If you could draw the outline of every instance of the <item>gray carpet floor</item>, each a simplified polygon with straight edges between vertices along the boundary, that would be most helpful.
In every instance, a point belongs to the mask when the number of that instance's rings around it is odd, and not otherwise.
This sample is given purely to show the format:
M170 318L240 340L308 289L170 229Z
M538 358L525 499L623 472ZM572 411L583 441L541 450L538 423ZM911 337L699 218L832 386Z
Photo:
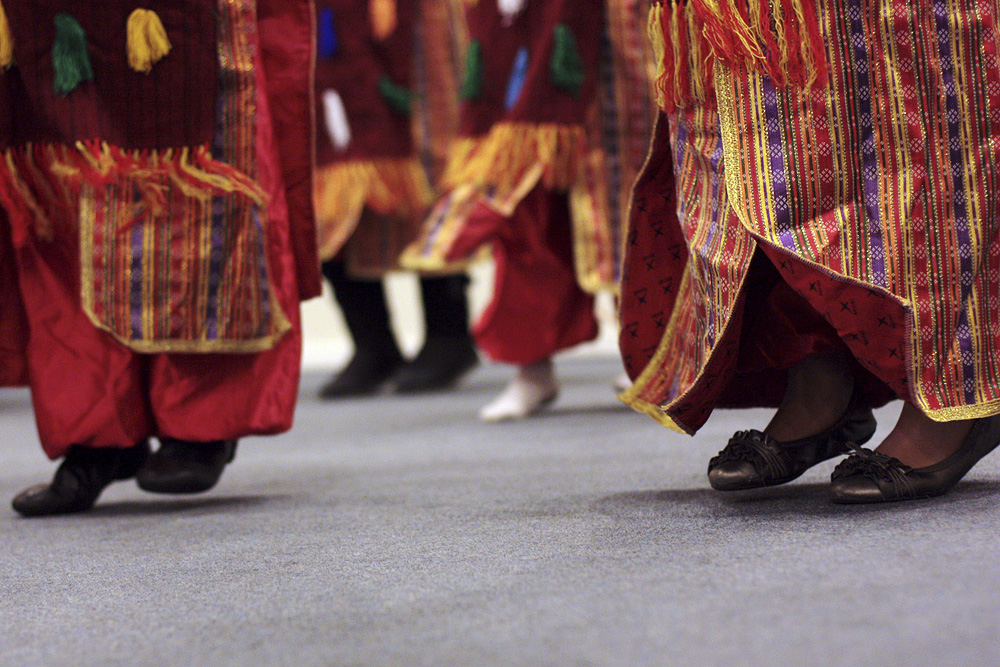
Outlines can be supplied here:
M475 410L503 387L510 371L493 365L479 369L451 394L411 398L384 396L325 405L314 398L322 376L305 376L296 429L282 437L246 440L218 488L200 497L175 498L146 495L129 482L111 486L92 513L31 521L0 508L0 666L68 665L524 665L997 665L1000 656L1000 453L985 459L954 492L938 500L877 507L845 508L827 503L824 484L834 463L819 466L793 485L727 496L709 490L703 468L734 430L766 423L765 411L717 412L695 439L673 434L617 404L609 385L619 367L613 359L567 359L557 365L565 390L550 413L527 422L486 426L475 421ZM53 469L38 450L27 393L0 391L0 497L5 502L24 486L49 478ZM898 404L879 411L883 432L898 414Z

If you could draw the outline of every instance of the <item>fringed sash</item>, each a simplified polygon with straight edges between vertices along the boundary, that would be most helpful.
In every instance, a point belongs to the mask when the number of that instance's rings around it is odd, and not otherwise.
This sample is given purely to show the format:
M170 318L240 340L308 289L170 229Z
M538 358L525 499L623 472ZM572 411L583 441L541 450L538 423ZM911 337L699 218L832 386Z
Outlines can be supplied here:
M168 202L167 190L172 187L192 199L208 202L216 195L241 194L261 208L266 204L266 195L259 183L238 169L214 159L208 146L152 151L128 151L101 141L81 141L74 145L56 144L28 144L3 151L0 167L0 200L6 201L12 211L27 213L29 217L16 227L19 232L31 226L40 237L50 239L54 236L53 221L75 220L79 213L80 196L85 187L98 191L119 183L128 183L139 192L142 205L127 222L129 226L164 216Z
M825 51L814 0L658 0L650 10L648 27L658 65L655 87L660 106L667 112L714 100L714 66L716 61L735 68L743 68L768 75L777 87L825 85L828 75Z

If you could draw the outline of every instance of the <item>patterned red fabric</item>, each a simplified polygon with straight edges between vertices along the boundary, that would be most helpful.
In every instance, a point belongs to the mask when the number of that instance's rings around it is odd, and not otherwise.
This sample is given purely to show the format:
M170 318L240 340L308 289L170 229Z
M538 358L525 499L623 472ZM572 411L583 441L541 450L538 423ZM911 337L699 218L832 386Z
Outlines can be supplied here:
M0 219L0 256L9 259L12 250L18 261L4 261L2 270L17 268L17 276L1 271L0 381L20 374L14 358L8 364L6 352L20 347L26 360L42 448L53 458L63 455L69 446L126 447L152 435L204 441L280 432L290 428L297 394L301 346L298 309L299 297L318 292L318 270L311 216L312 154L312 9L309 0L256 0L262 46L248 51L259 56L246 70L255 81L254 114L249 117L254 142L248 145L258 184L265 196L267 225L261 230L275 306L288 316L290 328L269 350L253 354L137 354L97 327L82 308L80 234L60 233L45 239L30 229L19 238L16 250L4 243L9 226ZM88 112L88 100L95 96L128 97L99 87L98 77L63 99L38 101L47 112L27 121L14 99L41 99L51 84L51 58L36 48L39 61L30 70L20 49L16 66L0 77L0 127L20 138L48 133L49 140L68 140L82 133L112 128L95 138L118 137L128 143L139 121L117 118L104 107ZM41 2L44 8L65 6L84 26L95 61L104 75L125 63L124 11L133 3L76 3ZM212 52L213 61L195 74L197 61L180 68L189 76L216 77L215 2L199 2L209 13L182 12L191 2L143 4L161 10L170 35L189 21L196 21L195 37L205 28L211 37L203 46ZM216 137L217 108L212 100L208 129L173 118L172 127L161 127L157 107L144 111L155 120L151 135L124 145L161 147L174 142ZM150 77L169 72L185 55L184 40L175 40L175 51L154 66ZM17 340L25 328L11 326L23 304L30 338ZM37 98L26 97L25 71L34 71ZM100 12L115 19L114 28L101 25L96 18ZM192 83L193 90L179 94L182 105L186 93L196 98L202 92ZM198 102L192 100L191 118L198 119ZM164 101L163 114L176 108ZM112 52L103 49L115 41L112 66ZM130 107L128 116L142 116Z
M463 108L460 134L468 136L479 136L487 133L497 122L569 125L583 125L598 84L597 71L604 20L604 3L599 0L547 0L543 2L529 1L509 26L504 22L496 1L481 1L467 10L470 39L479 41L484 55L484 66L481 95L466 102ZM553 48L553 31L558 24L568 25L574 35L586 77L578 95L552 84L549 69ZM507 89L516 54L520 48L528 48L530 64L522 93L511 110L504 109Z

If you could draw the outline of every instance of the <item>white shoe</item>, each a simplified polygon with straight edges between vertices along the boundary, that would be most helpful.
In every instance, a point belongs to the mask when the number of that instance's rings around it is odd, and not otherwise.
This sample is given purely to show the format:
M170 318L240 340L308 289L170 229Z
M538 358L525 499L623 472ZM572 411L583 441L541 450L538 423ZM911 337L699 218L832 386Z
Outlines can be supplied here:
M480 410L479 417L483 422L496 422L523 419L539 412L556 399L559 389L551 359L547 359L528 366L522 367L517 376L499 396Z

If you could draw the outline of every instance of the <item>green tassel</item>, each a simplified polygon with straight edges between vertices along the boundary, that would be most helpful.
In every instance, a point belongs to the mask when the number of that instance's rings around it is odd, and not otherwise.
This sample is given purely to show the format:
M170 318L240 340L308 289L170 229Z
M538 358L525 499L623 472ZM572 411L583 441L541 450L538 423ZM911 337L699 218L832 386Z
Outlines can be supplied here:
M482 47L480 41L472 41L469 45L466 56L465 70L463 79L460 90L460 97L464 100L472 100L478 98L482 92L484 65L482 53Z
M88 53L85 33L79 23L68 14L60 13L55 16L56 37L53 47L54 86L57 93L66 96L85 81L92 81L94 77Z
M413 96L410 90L393 82L389 77L383 76L379 81L378 85L380 94L393 110L404 115L410 115L412 107L412 100Z
M586 76L584 71L581 57L577 48L575 37L567 25L560 24L555 27L553 52L550 64L550 72L552 83L557 87L564 89L575 96L579 95Z

